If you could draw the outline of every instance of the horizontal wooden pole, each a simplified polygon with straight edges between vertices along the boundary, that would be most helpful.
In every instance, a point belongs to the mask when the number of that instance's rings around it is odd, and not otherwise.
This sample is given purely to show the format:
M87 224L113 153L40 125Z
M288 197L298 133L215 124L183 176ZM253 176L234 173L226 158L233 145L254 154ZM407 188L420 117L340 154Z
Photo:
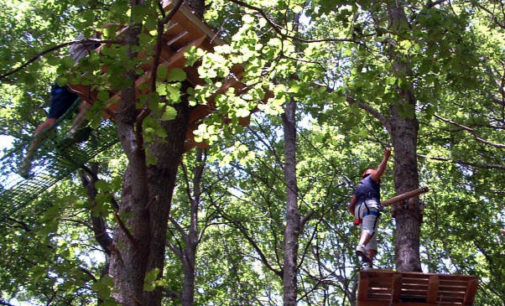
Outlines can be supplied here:
M425 187L421 188L406 192L389 199L382 202L381 203L382 206L388 206L403 200L410 198L429 191L429 187Z

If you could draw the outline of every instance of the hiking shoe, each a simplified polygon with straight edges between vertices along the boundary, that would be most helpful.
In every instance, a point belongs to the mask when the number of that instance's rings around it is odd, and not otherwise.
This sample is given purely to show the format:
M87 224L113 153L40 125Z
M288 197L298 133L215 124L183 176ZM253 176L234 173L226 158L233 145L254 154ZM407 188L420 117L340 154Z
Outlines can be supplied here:
M18 169L18 174L25 179L26 179L30 178L31 160L27 159L24 159Z
M364 263L370 263L371 265L371 260L368 256L367 251L364 246L360 245L359 244L356 248L356 255L360 257Z
M72 139L73 142L78 143L88 140L92 130L90 127L85 127L80 129L79 129L74 132L66 136L71 139Z

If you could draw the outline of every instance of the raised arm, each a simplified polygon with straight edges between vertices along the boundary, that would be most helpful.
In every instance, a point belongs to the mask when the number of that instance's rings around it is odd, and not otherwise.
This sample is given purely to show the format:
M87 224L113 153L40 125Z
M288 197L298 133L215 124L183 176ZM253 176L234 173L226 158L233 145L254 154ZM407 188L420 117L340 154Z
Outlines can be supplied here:
M384 155L383 159L380 164L379 164L376 172L372 174L371 175L371 179L378 183L379 182L381 177L385 171L386 169L387 163L389 159L391 154L391 150L388 148L387 147L384 151Z

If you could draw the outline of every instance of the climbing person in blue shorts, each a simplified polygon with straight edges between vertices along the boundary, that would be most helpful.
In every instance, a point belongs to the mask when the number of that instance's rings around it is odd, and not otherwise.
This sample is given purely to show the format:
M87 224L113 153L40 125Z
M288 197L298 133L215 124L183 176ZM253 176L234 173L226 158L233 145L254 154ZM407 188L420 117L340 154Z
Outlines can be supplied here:
M34 132L32 140L30 144L26 155L19 170L19 174L24 177L28 177L31 166L31 161L41 139L41 133L44 131L52 128L57 120L71 107L78 98L77 94L70 90L69 86L61 86L56 83L54 83L51 88L50 95L50 104L47 119L38 126ZM73 45L69 48L69 54L74 60L74 64L77 64L84 57L90 54L91 50L97 49L100 43L87 41L87 42L78 43ZM84 121L86 112L92 106L87 102L82 100L79 104L79 112L74 120L71 128L67 135L71 138L77 138L76 133ZM79 34L76 40L80 41L85 39L84 34ZM96 36L91 38L98 38Z
M374 258L377 253L377 235L376 233L380 216L380 180L386 169L387 163L391 154L390 148L385 148L383 159L376 169L368 169L363 172L361 182L356 188L348 208L351 214L355 215L355 224L360 225L361 229L360 239L356 249L356 253L362 260L365 264L365 268L372 268Z

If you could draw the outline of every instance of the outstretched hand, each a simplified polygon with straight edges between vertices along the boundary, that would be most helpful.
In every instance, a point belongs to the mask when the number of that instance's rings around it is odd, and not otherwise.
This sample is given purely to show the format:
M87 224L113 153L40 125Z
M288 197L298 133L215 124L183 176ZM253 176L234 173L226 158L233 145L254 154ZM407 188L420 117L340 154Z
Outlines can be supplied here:
M384 156L386 159L390 157L391 153L391 150L388 146L387 148L385 148L384 152Z

